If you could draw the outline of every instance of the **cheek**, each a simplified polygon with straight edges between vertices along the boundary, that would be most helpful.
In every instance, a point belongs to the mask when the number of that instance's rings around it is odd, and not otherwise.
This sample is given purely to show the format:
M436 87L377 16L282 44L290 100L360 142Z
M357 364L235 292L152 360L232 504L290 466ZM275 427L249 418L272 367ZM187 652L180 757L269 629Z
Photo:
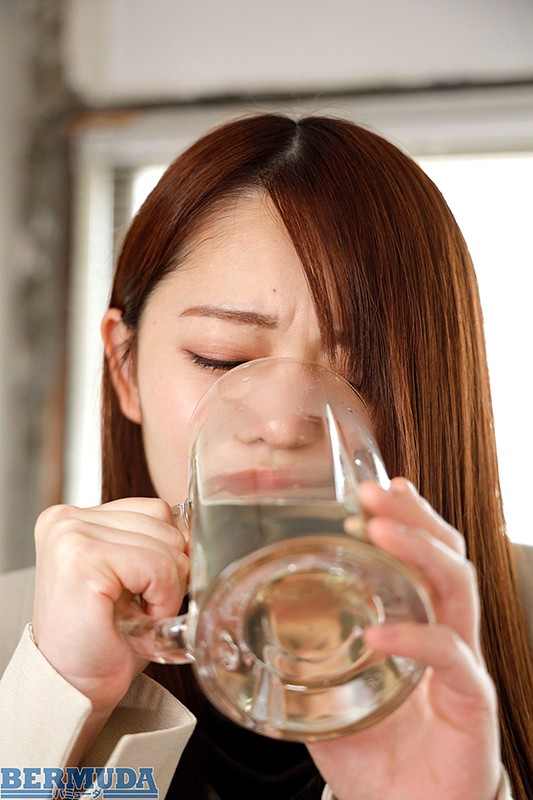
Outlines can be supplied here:
M140 393L143 438L146 457L152 481L159 497L173 505L184 500L188 491L188 467L191 432L190 418L198 399L195 392L179 381L171 381L167 379L158 379L153 375L146 375L147 380L139 385L149 387Z

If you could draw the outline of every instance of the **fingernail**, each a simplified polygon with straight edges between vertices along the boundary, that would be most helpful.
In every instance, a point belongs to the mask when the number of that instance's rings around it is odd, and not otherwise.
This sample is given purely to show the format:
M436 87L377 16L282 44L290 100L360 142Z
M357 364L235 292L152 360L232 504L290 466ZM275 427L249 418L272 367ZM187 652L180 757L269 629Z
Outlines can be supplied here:
M380 645L385 647L389 646L398 633L394 624L377 624L366 627L363 636L365 641L369 646L379 648Z
M391 487L393 491L397 491L401 492L408 493L414 496L418 496L418 492L414 484L407 479L403 477L395 477L391 482Z
M364 481L358 488L358 498L364 502L365 500L370 501L379 497L380 493L384 491L377 483L370 481Z
M400 535L404 535L408 532L409 528L405 525L390 518L382 518L376 517L368 520L367 525L367 531L370 536L377 535L384 529L392 529Z
M365 519L360 515L353 515L347 517L344 521L344 532L349 535L358 538L363 538L365 533Z

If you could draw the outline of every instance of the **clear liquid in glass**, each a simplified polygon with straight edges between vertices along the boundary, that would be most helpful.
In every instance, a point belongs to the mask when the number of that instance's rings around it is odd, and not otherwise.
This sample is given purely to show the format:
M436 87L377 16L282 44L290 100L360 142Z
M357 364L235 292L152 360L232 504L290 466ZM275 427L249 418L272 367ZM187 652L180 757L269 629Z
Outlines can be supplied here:
M188 632L194 650L198 677L219 709L240 724L275 738L312 741L344 735L374 723L404 701L422 675L423 665L413 660L375 653L364 644L363 633L366 625L406 620L426 622L431 612L424 590L406 567L367 542L344 533L345 508L336 501L309 501L298 502L219 502L195 504L194 535L198 545L193 556L194 585L201 588L190 597L200 613L197 626Z

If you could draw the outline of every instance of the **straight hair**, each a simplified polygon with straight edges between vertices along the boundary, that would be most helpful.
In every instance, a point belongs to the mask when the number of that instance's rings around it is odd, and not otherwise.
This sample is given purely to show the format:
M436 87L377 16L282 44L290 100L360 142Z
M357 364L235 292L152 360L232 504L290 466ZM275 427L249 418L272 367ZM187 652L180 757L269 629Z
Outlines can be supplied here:
M117 263L109 306L121 309L132 334L130 355L134 357L138 324L151 293L164 277L180 267L180 257L199 231L231 198L252 191L267 194L275 205L298 254L315 305L323 343L337 368L362 396L370 410L378 442L389 474L406 476L444 519L465 536L468 557L476 567L481 601L481 638L484 657L498 693L503 761L510 776L515 800L533 798L531 715L532 658L526 632L525 615L519 599L511 545L506 534L500 491L489 380L477 283L469 252L453 215L437 188L415 162L390 142L363 127L336 118L310 117L296 121L280 115L261 115L233 121L205 135L171 165L135 217L126 236ZM129 496L155 496L143 449L141 430L122 415L105 364L103 382L103 501ZM151 671L201 717L201 700L192 688L193 678L186 670L151 666ZM333 319L344 335L342 353L337 358Z

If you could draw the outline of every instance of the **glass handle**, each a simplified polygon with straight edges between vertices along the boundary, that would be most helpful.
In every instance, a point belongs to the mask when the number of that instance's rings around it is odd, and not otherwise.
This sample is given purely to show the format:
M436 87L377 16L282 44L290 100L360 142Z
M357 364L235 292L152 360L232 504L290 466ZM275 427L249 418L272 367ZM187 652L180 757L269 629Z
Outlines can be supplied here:
M181 664L191 663L194 659L188 648L187 639L188 622L187 614L157 620L144 613L138 598L129 592L125 590L115 605L115 625L120 634L131 649L151 660L162 663Z
M190 538L190 526L192 510L192 503L188 499L183 502L174 506L171 508L175 523L177 528L184 537L187 544L189 544Z
M162 663L183 664L189 663L195 659L188 649L187 640L188 621L187 614L155 620L143 611L141 598L125 589L115 605L115 626L130 648L153 661ZM187 500L171 509L178 529L184 536L188 544L190 533L190 525L191 503Z

